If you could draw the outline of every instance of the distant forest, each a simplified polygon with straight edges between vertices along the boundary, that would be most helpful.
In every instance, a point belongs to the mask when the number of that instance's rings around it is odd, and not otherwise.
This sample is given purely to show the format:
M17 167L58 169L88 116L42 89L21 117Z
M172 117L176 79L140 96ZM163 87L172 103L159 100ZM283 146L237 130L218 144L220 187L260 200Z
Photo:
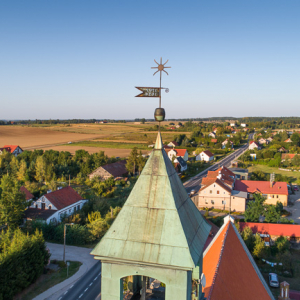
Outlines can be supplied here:
M281 123L300 124L300 117L265 117L245 117L241 118L231 117L220 117L198 118L192 118L172 119L168 119L165 121L188 121L211 122L215 122L236 121L242 123L268 122L275 123ZM59 120L61 119L51 120L53 119L45 120L36 119L34 120L0 120L0 125L23 125L46 124L50 125L55 124L68 124L91 123L97 123L103 121L110 123L123 123L135 121L136 122L140 122L141 120L150 121L154 121L154 119L149 119L135 118L137 119L125 120L103 119L75 119Z

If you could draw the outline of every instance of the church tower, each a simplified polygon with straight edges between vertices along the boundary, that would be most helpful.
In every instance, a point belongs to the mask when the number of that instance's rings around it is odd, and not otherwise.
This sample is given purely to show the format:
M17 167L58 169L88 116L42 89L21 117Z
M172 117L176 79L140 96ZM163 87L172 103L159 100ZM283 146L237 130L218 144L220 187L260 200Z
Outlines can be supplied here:
M194 300L203 299L201 280L203 257L203 249L211 227L205 220L189 197L182 183L164 149L160 132L158 133L155 147L125 204L114 222L105 235L91 253L94 257L102 262L101 285L101 300L149 299L148 291L153 293L155 289L159 295L158 299L173 300ZM125 289L129 290L127 295Z

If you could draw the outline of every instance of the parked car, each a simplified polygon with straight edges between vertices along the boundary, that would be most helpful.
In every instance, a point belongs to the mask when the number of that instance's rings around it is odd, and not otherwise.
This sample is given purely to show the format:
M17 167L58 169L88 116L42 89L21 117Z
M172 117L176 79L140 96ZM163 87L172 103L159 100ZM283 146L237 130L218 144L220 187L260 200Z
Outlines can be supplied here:
M279 287L279 283L278 276L276 273L269 273L269 285L272 287Z
M299 191L299 190L298 186L294 186L294 191Z
M193 195L197 192L194 190L195 189L191 190L190 195Z

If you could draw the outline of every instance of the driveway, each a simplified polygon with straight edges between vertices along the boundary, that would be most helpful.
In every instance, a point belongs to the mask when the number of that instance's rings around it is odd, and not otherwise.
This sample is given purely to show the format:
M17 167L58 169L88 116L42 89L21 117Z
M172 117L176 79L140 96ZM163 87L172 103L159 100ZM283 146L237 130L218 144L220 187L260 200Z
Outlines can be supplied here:
M289 206L284 208L292 214L287 218L292 219L296 222L294 223L300 224L300 192L298 191L299 192L295 192L295 194L291 195L289 195Z
M74 283L91 269L98 261L94 259L90 253L92 249L88 248L79 247L71 246L66 246L66 252L65 256L67 261L78 261L82 263L77 273L76 273L71 277L51 288L46 291L33 299L34 300L45 300L43 299L52 300L57 300L59 295L60 295L69 289ZM52 260L56 259L57 260L63 260L63 245L60 244L46 243L48 248L50 249L51 256L50 259Z

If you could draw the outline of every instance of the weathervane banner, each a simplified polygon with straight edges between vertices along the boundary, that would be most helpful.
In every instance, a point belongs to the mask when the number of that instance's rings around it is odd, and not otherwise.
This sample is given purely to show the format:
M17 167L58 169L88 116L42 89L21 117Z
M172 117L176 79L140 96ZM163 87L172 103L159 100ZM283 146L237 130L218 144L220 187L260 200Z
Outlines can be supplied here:
M135 87L143 93L141 93L135 97L159 97L160 95L160 88L156 87Z

